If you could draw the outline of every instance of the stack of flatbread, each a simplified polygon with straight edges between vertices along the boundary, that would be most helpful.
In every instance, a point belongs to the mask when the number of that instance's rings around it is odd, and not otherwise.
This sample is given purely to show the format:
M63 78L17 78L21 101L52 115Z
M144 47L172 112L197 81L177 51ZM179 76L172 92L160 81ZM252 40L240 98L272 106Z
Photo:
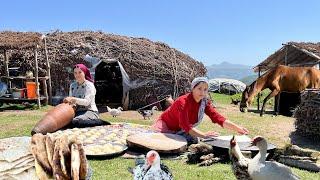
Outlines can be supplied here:
M86 179L90 178L88 171L89 171L88 164L84 150L82 144L76 140L68 140L68 136L62 136L56 139L48 135L36 134L32 136L31 145L31 151L35 160L35 166L37 175L40 180L49 179L75 179L77 180L82 179Z
M31 138L29 137L10 137L12 138L1 139L0 142L0 179L37 179L35 173L34 163L34 159L29 148L30 146L30 142Z

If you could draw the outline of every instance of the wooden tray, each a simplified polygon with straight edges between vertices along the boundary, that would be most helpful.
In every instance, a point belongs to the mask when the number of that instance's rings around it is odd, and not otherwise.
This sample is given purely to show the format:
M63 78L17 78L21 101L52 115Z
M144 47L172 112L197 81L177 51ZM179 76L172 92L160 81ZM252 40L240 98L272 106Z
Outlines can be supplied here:
M186 150L187 148L187 143L186 139L182 136L174 134L164 133L141 133L133 135L127 137L127 144L129 147L136 148L141 148L147 150L155 150L160 153L180 153Z

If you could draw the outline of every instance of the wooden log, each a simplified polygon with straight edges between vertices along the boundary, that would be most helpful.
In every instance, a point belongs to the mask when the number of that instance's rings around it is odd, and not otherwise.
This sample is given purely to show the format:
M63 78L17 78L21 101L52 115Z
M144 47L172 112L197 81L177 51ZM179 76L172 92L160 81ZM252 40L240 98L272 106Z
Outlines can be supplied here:
M295 167L311 171L320 172L320 165L310 160L308 160L298 159L291 156L286 156L280 155L278 162L279 160L279 162L289 166Z
M319 158L320 160L320 152L304 149L301 148L295 145L291 145L293 146L289 146L284 150L284 154L287 155L294 155L299 156L308 157L316 159Z

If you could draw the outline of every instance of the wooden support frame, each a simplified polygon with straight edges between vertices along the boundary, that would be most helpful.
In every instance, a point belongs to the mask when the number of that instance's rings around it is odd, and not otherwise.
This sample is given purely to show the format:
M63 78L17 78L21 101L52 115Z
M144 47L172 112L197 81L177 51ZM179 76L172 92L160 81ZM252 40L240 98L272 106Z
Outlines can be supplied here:
M51 74L50 69L51 69L48 56L47 44L46 37L44 37L45 54L46 62L46 67L47 75L49 79L48 80L48 90L49 88L48 92L47 97L48 95L48 102L51 106L52 104L52 89ZM46 85L46 82L45 83Z
M259 91L257 98L257 109L259 112L260 108L260 97L261 93ZM261 70L259 66L258 68L258 78L260 78L261 74Z
M7 52L7 50L4 50L3 54L4 52L4 61L5 75L8 76L9 76L9 60ZM9 81L7 81L7 83L9 87L10 90L11 88L11 82Z
M12 81L18 80L27 81L35 81L36 85L36 99L32 98L28 99L27 97L16 98L7 96L5 97L1 97L1 102L22 102L26 101L31 102L36 101L39 108L41 107L41 102L47 105L49 100L51 103L52 97L51 77L50 70L50 66L46 41L45 35L41 36L41 34L37 33L30 35L22 33L13 33L12 36L16 37L12 39L8 38L8 42L5 39L8 37L3 37L2 41L2 45L0 48L0 53L3 53L4 57L4 75L0 76L0 79L4 79L7 83L9 89L12 89ZM27 51L31 51L32 54L34 54L33 71L35 77L29 77L18 75L20 76L10 76L9 69L10 53L14 50ZM43 45L44 45L46 65L47 74L43 77L39 77L38 51L42 50ZM19 40L25 37L26 41L19 42L21 41ZM40 94L40 86L42 93L42 97ZM49 87L49 93L47 92ZM8 43L9 45L5 44Z
M39 84L38 68L38 58L37 49L37 45L34 49L35 63L35 77L36 87L37 103L39 109L41 108L40 99Z

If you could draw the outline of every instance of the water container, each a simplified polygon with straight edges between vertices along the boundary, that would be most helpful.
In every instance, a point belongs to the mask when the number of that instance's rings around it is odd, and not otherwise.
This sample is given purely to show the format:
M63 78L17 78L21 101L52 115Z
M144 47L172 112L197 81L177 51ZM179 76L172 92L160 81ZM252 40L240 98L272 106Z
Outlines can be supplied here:
M58 105L52 109L36 124L31 133L32 135L36 133L40 133L44 134L54 132L65 126L71 122L75 115L75 111L72 105L71 105L67 103L63 103Z

